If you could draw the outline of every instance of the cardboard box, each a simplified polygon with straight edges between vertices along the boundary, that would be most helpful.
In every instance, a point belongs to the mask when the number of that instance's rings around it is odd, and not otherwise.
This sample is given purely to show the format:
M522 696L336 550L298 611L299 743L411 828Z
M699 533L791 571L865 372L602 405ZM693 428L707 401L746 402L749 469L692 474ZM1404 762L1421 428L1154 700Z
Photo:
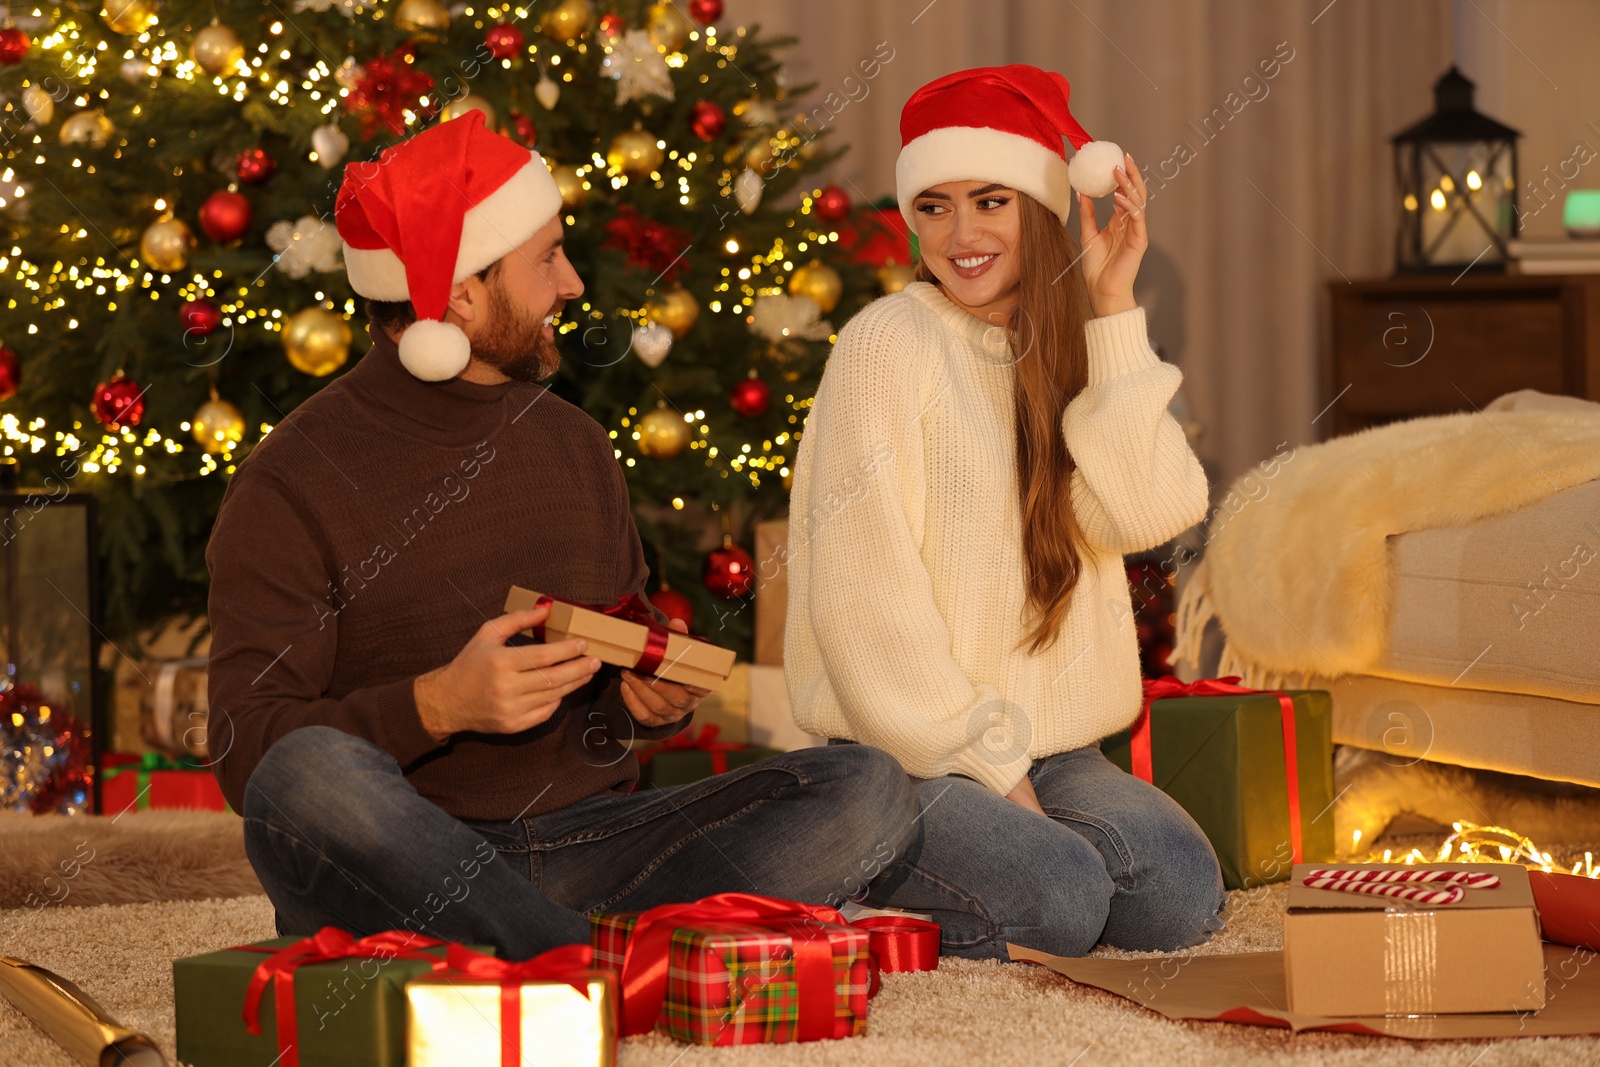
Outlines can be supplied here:
M791 751L827 744L827 739L803 731L795 724L782 666L754 664L749 667L749 696L748 713L749 743L781 751Z
M1286 992L1289 1012L1303 1016L1374 1016L1537 1011L1545 1005L1545 976L1539 924L1526 869L1519 865L1442 863L1403 868L1458 870L1499 874L1502 884L1492 889L1468 889L1460 903L1427 907L1404 900L1305 886L1304 877L1313 865L1294 866L1283 929ZM1393 864L1340 864L1353 869L1391 869Z
M207 658L195 657L157 662L145 668L152 681L143 690L140 711L140 736L142 741L157 750L174 755L188 755L203 759L207 756L206 742L209 712Z
M787 550L788 522L786 518L756 524L754 545L755 581L754 662L758 664L782 665L787 607Z
M559 599L553 601L543 628L546 643L580 636L589 642L587 652L605 663L632 669L638 662L648 643L649 631L645 624L607 615L586 607ZM736 652L687 635L673 632L668 637L661 665L652 674L665 680L715 691L726 682L734 664ZM513 586L503 606L507 612L534 608L542 593Z

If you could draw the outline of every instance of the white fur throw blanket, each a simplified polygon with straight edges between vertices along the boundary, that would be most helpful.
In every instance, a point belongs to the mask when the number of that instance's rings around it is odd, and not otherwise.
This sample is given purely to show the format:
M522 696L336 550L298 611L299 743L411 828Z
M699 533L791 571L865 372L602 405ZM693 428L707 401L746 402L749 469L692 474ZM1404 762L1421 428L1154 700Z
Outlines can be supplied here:
M1240 674L1247 685L1278 688L1304 676L1361 673L1381 660L1386 650L1393 583L1387 538L1415 530L1463 525L1520 509L1557 492L1600 477L1600 407L1585 405L1573 411L1494 410L1419 418L1296 449L1288 459L1278 457L1270 480L1253 472L1234 484L1235 498L1246 501L1214 535L1205 556L1183 589L1177 613L1177 644L1172 659L1197 662L1206 621L1217 618L1226 638L1218 675Z

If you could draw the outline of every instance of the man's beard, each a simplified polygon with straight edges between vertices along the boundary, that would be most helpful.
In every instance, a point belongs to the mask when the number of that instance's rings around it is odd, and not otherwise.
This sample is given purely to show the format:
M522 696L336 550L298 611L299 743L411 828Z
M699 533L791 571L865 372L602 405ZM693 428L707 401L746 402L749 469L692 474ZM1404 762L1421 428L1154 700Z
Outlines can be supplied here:
M554 375L559 368L560 354L553 340L544 336L542 316L531 315L525 307L513 304L500 284L489 286L489 306L491 326L475 339L472 346L472 355L516 381L536 382Z

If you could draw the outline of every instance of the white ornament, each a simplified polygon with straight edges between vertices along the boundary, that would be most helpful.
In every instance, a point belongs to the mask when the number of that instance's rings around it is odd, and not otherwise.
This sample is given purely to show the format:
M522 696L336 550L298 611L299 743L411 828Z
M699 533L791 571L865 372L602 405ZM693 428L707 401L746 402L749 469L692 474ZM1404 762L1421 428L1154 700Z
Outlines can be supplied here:
M48 125L54 116L54 99L38 85L30 85L23 88L21 95L22 106L35 124L41 127Z
M761 202L764 185L762 177L754 170L747 166L735 181L734 190L736 199L742 212L747 215L753 214Z
M752 98L737 109L744 123L752 128L775 126L779 123L779 113L775 102L761 98Z
M542 74L533 91L537 100L546 110L553 110L556 106L560 96L559 85L546 74Z
M124 61L119 68L119 73L123 79L131 84L138 85L147 77L154 77L158 72L158 68L154 68L145 58L131 58Z
M325 169L331 169L337 166L349 149L350 141L335 122L314 129L311 138L312 146L316 153L318 163Z
M1115 143L1103 141L1089 141L1076 151L1069 163L1068 179L1074 189L1093 198L1104 196L1118 189L1114 172L1123 162L1123 150Z
M334 80L342 87L353 90L365 75L365 69L351 56L347 56L333 73Z
M632 336L632 349L641 361L651 368L657 368L664 360L670 351L673 341L673 335L667 327L655 322L634 325Z
M820 307L811 297L786 294L759 295L752 304L749 325L751 332L773 343L796 339L825 340L834 332L831 321L820 319Z
M631 100L657 95L669 100L675 100L675 93L666 61L646 30L635 29L629 31L613 44L602 64L602 73L617 80L617 103L621 105Z
M285 220L274 223L265 234L266 242L276 254L275 262L279 270L296 279L303 278L312 271L331 272L342 269L341 257L342 243L335 226L308 214L291 223Z

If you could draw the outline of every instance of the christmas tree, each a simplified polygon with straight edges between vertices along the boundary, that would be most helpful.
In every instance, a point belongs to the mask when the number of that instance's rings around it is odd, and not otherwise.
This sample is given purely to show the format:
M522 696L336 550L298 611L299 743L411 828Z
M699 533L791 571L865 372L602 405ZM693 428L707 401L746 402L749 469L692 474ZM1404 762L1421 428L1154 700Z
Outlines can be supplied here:
M882 229L894 213L853 210L848 194L813 179L837 154L816 121L784 112L811 87L785 87L776 52L789 41L723 22L723 0L647 4L644 0L569 0L446 8L436 0L299 0L283 5L242 0L110 0L43 4L0 30L0 75L5 136L0 202L12 239L0 252L0 433L26 484L66 484L99 497L107 631L119 640L166 619L205 610L204 546L228 476L273 425L367 350L365 317L344 276L332 210L343 167L431 124L479 109L491 126L541 152L563 192L566 247L588 290L558 323L565 364L552 386L610 430L653 570L672 590L651 594L669 615L696 614L695 630L748 649L751 523L785 513L788 467L837 322L907 279L898 237Z

